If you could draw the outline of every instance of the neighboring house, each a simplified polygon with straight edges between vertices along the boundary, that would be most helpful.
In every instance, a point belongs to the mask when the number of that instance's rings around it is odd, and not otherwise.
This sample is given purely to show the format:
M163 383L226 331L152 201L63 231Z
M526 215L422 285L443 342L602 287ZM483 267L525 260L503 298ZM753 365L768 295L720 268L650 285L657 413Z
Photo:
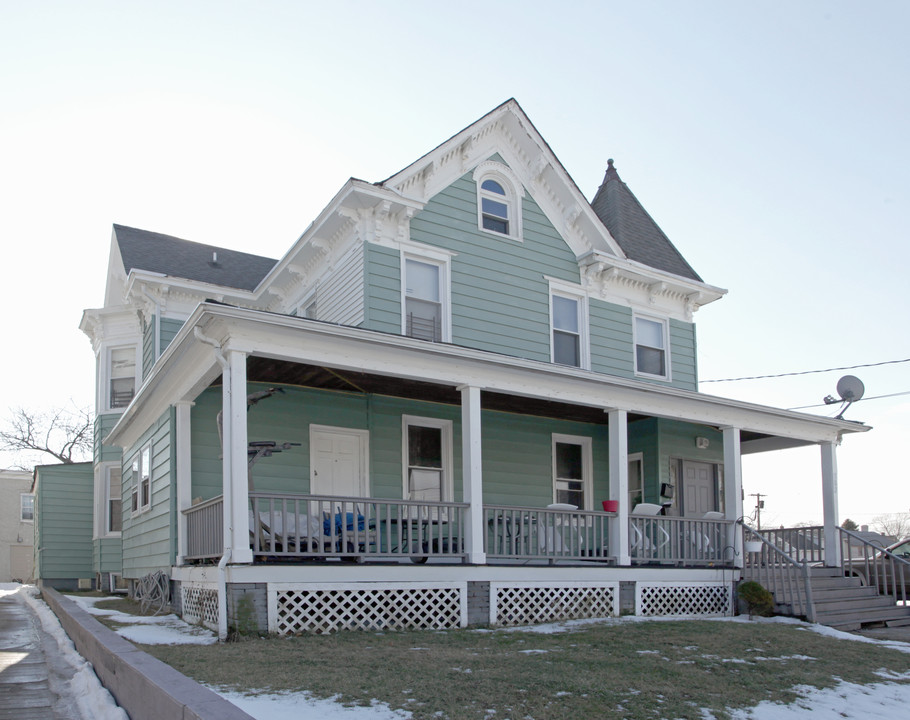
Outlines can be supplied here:
M34 553L34 497L31 493L32 476L28 471L0 470L0 582L29 582L33 581Z
M158 570L170 575L181 614L225 630L240 614L277 633L356 627L447 627L473 623L514 624L582 614L726 614L742 562L742 453L819 445L826 532L837 532L835 448L845 434L869 429L863 426L699 393L694 313L726 292L701 280L636 199L609 160L604 181L590 204L516 102L511 99L382 183L349 180L282 258L274 260L115 224L103 308L86 311L81 324L98 357L94 520L95 573L118 572L131 584ZM664 503L667 515L643 515Z
M41 465L35 467L31 491L34 496L34 534L35 558L34 577L39 582L61 590L92 589L94 577L92 562L92 522L93 490L91 462L67 464Z

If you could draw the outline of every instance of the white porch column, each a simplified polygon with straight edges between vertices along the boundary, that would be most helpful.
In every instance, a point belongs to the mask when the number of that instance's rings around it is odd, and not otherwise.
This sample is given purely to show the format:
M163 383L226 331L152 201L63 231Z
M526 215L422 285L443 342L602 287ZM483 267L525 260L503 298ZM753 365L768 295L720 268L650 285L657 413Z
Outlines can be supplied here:
M723 430L724 468L724 499L725 515L728 520L738 521L743 518L743 495L741 445L740 428L726 427ZM743 533L738 523L734 522L731 527L728 539L728 545L733 551L734 566L741 569L744 565L743 546Z
M176 414L176 466L175 471L177 522L177 565L183 565L187 550L187 520L182 511L190 507L192 503L191 464L191 409L194 403L187 401L182 401L175 404Z
M484 545L485 526L483 504L482 462L481 404L481 389L472 385L459 387L461 394L462 420L463 489L464 501L470 505L467 511L465 526L465 546L468 562L472 564L485 564L486 560Z
M825 567L841 567L841 556L838 526L838 502L836 444L832 442L820 444L822 469L824 530L825 546L824 563Z
M629 543L629 515L630 511L628 485L628 443L627 410L608 410L609 474L610 499L618 500L618 511L610 526L609 547L619 566L629 566L631 562Z
M249 541L249 524L248 459L246 354L238 351L227 351L224 356L227 362L223 375L223 478L225 547L231 551L231 563L252 563L253 559Z

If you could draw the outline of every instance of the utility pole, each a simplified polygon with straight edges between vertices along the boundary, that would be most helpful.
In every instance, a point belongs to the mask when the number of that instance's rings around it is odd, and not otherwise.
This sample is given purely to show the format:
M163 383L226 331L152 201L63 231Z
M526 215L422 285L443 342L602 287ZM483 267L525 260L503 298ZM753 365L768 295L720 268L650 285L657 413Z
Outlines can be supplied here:
M758 493L752 493L749 495L756 498L755 504L756 520L757 531L761 530L760 512L764 507L764 500L761 499L767 496L766 494Z

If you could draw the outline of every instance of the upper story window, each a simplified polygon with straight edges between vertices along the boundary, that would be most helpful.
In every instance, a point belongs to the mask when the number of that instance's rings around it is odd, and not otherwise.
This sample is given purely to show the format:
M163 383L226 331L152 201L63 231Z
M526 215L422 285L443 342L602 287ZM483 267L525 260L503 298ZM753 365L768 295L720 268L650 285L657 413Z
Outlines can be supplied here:
M298 316L308 319L317 319L317 299L315 293L306 298L300 306L298 310Z
M585 296L551 288L550 312L551 320L551 361L555 363L585 368L589 367L589 357L587 323L587 306Z
M124 408L129 404L135 394L136 376L136 350L132 347L111 349L109 357L109 400L108 405L111 409Z
M477 184L478 225L481 230L521 240L521 183L509 168L501 163L487 161L479 165L474 172L473 178Z
M34 522L34 495L26 493L20 494L20 521L25 522Z
M669 379L668 344L668 329L666 320L636 316L634 320L635 354L635 374L662 379Z
M420 250L402 254L402 335L435 342L449 342L449 306L449 256L444 253L424 252Z

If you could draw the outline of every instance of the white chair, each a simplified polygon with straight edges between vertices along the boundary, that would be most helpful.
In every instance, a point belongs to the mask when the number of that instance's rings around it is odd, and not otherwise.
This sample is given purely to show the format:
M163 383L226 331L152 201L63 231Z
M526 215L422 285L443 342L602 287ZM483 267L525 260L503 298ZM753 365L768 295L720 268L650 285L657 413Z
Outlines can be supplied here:
M633 536L629 554L636 557L655 557L659 555L660 551L670 543L670 536L665 528L653 521L646 521L646 525L650 526L651 532L645 533L634 521L629 523ZM663 509L662 505L653 503L639 503L634 506L630 516L649 517L658 516Z
M542 552L548 552L563 553L565 546L565 541L563 537L564 518L562 514L558 514L553 517L546 515L547 520L544 533L538 533L538 541L539 547ZM556 510L565 512L578 510L578 506L573 504L565 503L555 503L545 506L549 510ZM581 541L581 536L579 533L579 548Z
M715 546L721 546L722 532L720 526L714 525L706 526L705 532L695 539L697 548L704 551L707 556ZM725 519L724 513L716 511L707 511L702 517L703 520L716 521L721 521Z

